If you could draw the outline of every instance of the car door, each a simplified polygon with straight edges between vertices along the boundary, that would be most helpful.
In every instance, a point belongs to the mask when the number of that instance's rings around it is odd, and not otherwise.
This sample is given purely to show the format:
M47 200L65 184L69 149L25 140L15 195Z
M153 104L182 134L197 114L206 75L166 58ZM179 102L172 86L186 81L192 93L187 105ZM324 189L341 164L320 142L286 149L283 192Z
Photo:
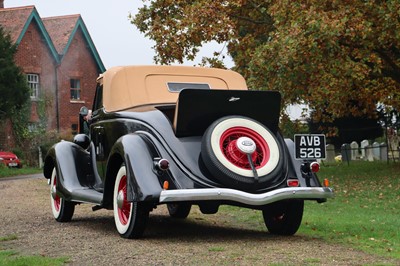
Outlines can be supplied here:
M90 128L90 136L94 146L94 150L96 159L96 163L97 171L101 179L104 180L105 176L105 170L106 156L104 147L105 137L104 133L105 133L103 125L102 117L103 111L102 94L103 86L99 84L96 89L96 93L93 105L93 109Z

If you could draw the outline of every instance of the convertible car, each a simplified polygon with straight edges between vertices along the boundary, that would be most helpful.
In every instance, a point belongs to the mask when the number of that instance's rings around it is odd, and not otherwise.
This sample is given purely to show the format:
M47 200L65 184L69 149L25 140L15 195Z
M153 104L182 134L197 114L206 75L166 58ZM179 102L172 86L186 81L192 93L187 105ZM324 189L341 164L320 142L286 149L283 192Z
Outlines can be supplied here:
M104 209L113 210L117 232L124 238L137 238L143 235L150 212L159 205L165 204L171 217L183 219L189 215L192 205L198 205L203 214L216 214L220 205L233 205L262 211L266 227L271 234L294 235L302 222L304 200L323 202L335 195L327 183L321 184L315 173L319 170L319 165L315 160L324 156L324 136L298 135L292 140L283 138L278 128L281 98L279 92L248 90L244 77L233 71L209 68L176 66L129 66L111 68L99 77L91 117L88 113L88 108L82 108L80 114L80 133L75 136L73 142L61 141L52 147L45 158L44 175L49 181L52 214L58 222L71 221L76 204L86 203L93 204L93 210Z

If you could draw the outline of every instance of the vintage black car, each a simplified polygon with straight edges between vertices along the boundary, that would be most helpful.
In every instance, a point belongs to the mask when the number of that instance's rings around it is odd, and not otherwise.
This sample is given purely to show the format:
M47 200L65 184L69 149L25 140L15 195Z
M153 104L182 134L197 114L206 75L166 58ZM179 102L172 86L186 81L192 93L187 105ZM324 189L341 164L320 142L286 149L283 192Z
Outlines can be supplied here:
M98 84L90 119L85 107L80 115L80 134L76 135L73 142L61 141L52 147L45 158L44 175L49 180L52 212L56 221L65 222L71 221L76 204L93 203L93 210L104 209L113 210L118 233L125 238L136 238L142 236L150 213L157 205L166 204L171 218L187 218L192 205L198 205L203 214L215 214L220 205L226 204L261 210L268 230L271 234L291 235L297 232L302 220L304 200L323 202L334 195L333 190L326 185L322 185L315 174L320 167L314 160L324 155L324 139L319 136L300 136L299 148L295 149L295 142L282 137L278 128L281 98L277 91L249 91L243 77L234 71L208 68L177 66L131 66L111 68L98 78Z

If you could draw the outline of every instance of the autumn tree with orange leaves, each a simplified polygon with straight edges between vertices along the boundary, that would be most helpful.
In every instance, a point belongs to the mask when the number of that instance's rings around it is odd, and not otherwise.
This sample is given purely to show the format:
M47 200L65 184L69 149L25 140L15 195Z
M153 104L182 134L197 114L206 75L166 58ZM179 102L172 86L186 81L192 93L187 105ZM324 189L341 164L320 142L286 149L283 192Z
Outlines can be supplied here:
M375 114L377 102L400 110L400 0L366 0L362 1L338 0L327 1L311 0L307 1L273 0L234 0L226 1L204 0L144 0L144 5L135 16L131 17L132 21L144 35L155 41L156 63L167 64L193 59L203 44L212 41L225 44L235 64L234 69L244 75L250 88L281 91L285 105L300 103L308 104L313 111L315 120L327 121L350 114L356 116L369 116ZM205 59L212 66L223 67L216 51L214 57Z

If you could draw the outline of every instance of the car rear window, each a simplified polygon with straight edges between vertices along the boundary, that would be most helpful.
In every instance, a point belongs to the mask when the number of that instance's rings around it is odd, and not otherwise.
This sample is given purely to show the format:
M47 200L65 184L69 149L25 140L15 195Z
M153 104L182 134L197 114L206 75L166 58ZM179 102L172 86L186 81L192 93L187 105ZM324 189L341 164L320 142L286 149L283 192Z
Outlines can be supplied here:
M172 82L168 82L167 84L169 92L179 92L184 89L201 89L210 90L210 88L209 84L195 83L184 83Z

